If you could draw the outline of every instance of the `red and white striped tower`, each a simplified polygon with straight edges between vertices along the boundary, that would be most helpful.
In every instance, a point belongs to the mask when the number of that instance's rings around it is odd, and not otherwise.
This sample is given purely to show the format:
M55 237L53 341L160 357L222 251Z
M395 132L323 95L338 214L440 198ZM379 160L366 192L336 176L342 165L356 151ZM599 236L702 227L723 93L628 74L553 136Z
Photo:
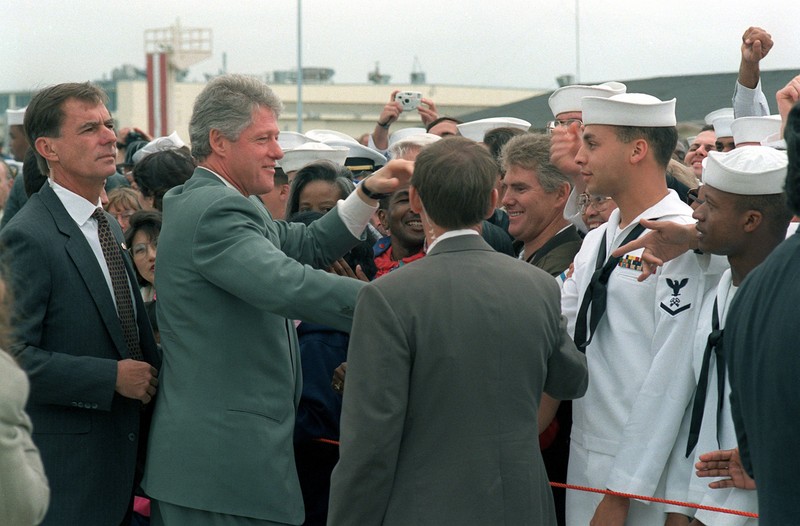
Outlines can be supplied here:
M167 28L145 30L145 40L148 104L148 131L152 137L166 136L171 133L175 119L173 96L177 72L212 56L212 29L196 28L182 28L177 20L175 25Z

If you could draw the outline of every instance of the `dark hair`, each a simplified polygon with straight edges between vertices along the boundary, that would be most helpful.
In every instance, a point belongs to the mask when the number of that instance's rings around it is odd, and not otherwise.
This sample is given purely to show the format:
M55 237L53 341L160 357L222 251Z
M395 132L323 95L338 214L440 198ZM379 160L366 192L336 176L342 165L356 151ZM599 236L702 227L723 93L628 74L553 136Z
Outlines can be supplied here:
M490 211L491 197L497 179L497 166L494 159L485 147L478 143L462 137L449 137L433 144L422 150L416 160L411 184L416 190L424 206L425 211L434 223L445 229L454 229L471 227L483 221Z
M64 103L70 99L76 99L83 102L98 104L106 104L107 96L103 90L87 81L86 83L64 83L42 89L33 96L25 111L24 122L24 127L31 149L35 150L36 141L39 137L58 137L65 116L63 109ZM47 162L36 150L35 153L40 172L46 175L50 173Z
M162 213L157 210L138 210L129 218L129 228L124 232L125 242L130 250L133 246L133 240L136 234L140 231L144 232L151 240L158 239L162 225ZM134 264L134 269L136 274L138 283L142 286L150 284L139 274L138 270Z
M760 211L764 220L765 232L774 238L778 243L785 238L788 225L792 217L792 213L787 206L785 194L760 195L737 195L736 203L737 208L740 212L744 212L748 210L755 210Z
M788 116L784 132L784 137L787 144L788 164L787 175L785 187L789 207L796 215L800 215L800 104L796 104L790 112Z
M452 117L442 116L429 123L426 127L426 132L428 132L437 125L442 122L452 122L456 124L462 124L464 121Z
M38 161L35 150L33 148L29 148L26 152L23 163L23 182L26 195L29 197L40 190L47 180L47 176L41 173L39 169Z
M659 165L666 168L671 158L677 144L678 138L677 127L642 127L614 126L616 135L619 140L626 144L639 139L644 139L653 153L656 161Z
M707 131L714 131L714 126L711 124L706 124L699 130L698 134L699 133Z
M359 264L369 280L372 280L377 272L377 267L374 261L373 243L368 240L362 240L346 254L342 257L354 271ZM315 211L298 212L287 217L287 221L309 225L314 221L322 217L325 214Z
M289 183L288 176L284 170L279 166L275 166L274 182L274 186L285 185Z
M300 194L305 186L313 181L325 181L337 187L340 193L340 198L343 199L356 189L351 179L351 173L347 168L333 163L329 161L321 160L309 164L298 170L293 179L291 184L286 207L286 218L290 217L299 211Z
M194 160L186 148L155 152L141 159L134 167L133 176L143 196L153 198L153 204L156 209L162 210L162 202L164 194L173 187L183 184L192 176L195 168Z
M512 138L528 133L518 128L505 127L501 127L487 131L485 134L482 142L488 146L492 156L499 160L500 155L504 145L508 143Z

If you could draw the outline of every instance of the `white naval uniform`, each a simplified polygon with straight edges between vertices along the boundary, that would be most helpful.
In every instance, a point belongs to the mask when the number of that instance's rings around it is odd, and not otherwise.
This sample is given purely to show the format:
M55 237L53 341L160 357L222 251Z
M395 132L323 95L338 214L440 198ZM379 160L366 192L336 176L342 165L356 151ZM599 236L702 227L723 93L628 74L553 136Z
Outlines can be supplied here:
M757 492L737 489L711 489L707 485L715 479L697 477L693 465L700 460L698 455L720 449L732 449L738 446L729 402L731 390L727 375L724 382L724 401L721 414L717 420L718 389L716 363L716 353L712 352L709 364L707 390L702 423L697 444L689 460L685 459L685 452L688 439L688 425L682 428L677 441L675 454L678 462L684 465L683 488L672 489L672 482L668 483L667 499L683 500L708 506L757 513ZM719 328L724 329L726 315L737 288L733 286L729 268L721 277L718 287L707 294L700 309L698 327L695 335L693 365L695 386L699 380L707 339L712 329L713 304L716 298L718 309ZM717 512L698 510L694 515L699 521L709 526L754 526L758 524L758 519ZM686 416L687 423L691 418L692 404L688 405ZM676 469L676 461L671 461L670 469ZM720 426L718 437L718 422Z
M585 397L574 401L568 483L648 496L663 495L663 475L693 388L691 347L699 309L709 279L694 253L687 253L663 265L654 276L641 283L637 281L640 270L618 266L611 274L608 284L607 309L586 351L589 374L589 386ZM673 190L667 196L636 218L625 229L619 230L619 210L613 211L607 223L588 233L575 260L575 271L565 284L562 293L562 309L573 334L578 311L595 266L600 243L607 230L607 255L611 253L642 218L668 220L684 224L694 223L691 208L680 200ZM567 524L585 526L591 519L603 495L569 490L566 503ZM664 507L632 500L626 524L664 524ZM642 249L625 255L639 258Z

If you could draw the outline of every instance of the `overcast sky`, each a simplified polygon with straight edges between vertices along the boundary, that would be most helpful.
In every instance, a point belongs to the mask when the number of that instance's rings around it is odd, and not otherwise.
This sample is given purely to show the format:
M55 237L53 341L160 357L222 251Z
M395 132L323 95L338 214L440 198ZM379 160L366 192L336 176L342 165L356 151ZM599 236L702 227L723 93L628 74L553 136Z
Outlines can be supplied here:
M406 86L417 56L429 83L553 89L556 75L576 73L575 2L571 0L456 0L407 0L388 2L369 0L302 0L303 26L303 64L307 67L333 67L335 83L363 83L379 61L381 73L392 75L392 85ZM182 26L213 29L213 57L191 68L190 80L202 80L205 72L218 72L225 51L229 72L258 74L295 68L297 59L297 0L228 0L224 2L201 0L79 0L4 0L0 15L1 63L0 91L35 88L59 82L95 80L126 63L144 68L144 30L170 26L179 18ZM738 68L741 33L751 24L766 28L772 35L776 45L762 64L763 69L797 69L800 74L800 42L797 25L800 15L800 2L785 0L729 0L725 2L626 0L579 0L580 40L580 80L586 82L734 71Z

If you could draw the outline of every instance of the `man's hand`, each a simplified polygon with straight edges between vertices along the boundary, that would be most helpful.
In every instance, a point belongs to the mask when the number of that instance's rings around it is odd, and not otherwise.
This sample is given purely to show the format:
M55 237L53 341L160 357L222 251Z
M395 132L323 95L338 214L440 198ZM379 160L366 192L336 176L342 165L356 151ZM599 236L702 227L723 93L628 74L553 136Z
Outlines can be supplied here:
M552 130L550 148L550 161L554 165L563 173L572 179L574 185L579 193L585 189L585 184L580 174L580 166L575 162L575 158L582 144L582 127L578 122L574 122L566 127L558 127Z
M789 81L790 82L776 93L776 100L779 114L781 115L781 130L780 134L783 138L785 127L789 112L800 99L800 74Z
M737 449L721 450L711 452L700 455L700 461L695 464L697 477L728 477L727 479L711 482L708 486L713 489L734 488L749 490L756 490L756 483L746 472L741 462L738 447Z
M332 387L335 391L339 393L343 393L347 366L347 362L342 362L334 371L332 382Z
M760 75L760 61L765 58L773 46L771 35L761 28L755 27L750 27L745 32L742 37L740 71L739 69L738 82L744 86L751 89L755 89L758 83Z
M417 109L423 124L426 128L432 122L439 118L438 110L435 104L432 100L425 98L421 98L421 104Z
M370 175L357 186L358 195L367 203L374 203L374 200L367 198L360 186L366 184L371 192L381 194L390 193L407 188L413 171L414 162L398 159L390 161L384 166L377 171Z
M372 134L372 139L375 146L382 151L388 149L389 126L395 122L403 111L401 103L395 101L395 96L400 90L395 90L391 93L389 102L384 106L382 111L377 120L376 125Z
M128 359L117 361L117 377L115 389L119 394L127 398L137 399L146 404L150 402L155 394L158 386L157 369L153 367L148 363L143 361Z
M594 515L590 521L590 526L624 526L628 513L630 505L629 499L613 495L605 495L595 511Z
M682 514L673 512L667 514L667 518L665 522L665 526L686 526L690 524L690 518Z
M652 231L618 248L612 252L612 256L617 257L638 249L644 248L642 255L643 269L638 281L643 281L655 273L658 267L690 250L697 249L697 232L694 224L681 224L669 221L653 221L642 219L639 223Z
M328 270L329 273L336 274L340 276L358 279L365 282L369 282L369 279L363 271L361 265L357 265L355 269L352 269L345 259L341 258L334 262Z
M399 90L395 90L391 93L389 102L384 107L378 119L378 123L386 127L395 122L403 111L402 105L399 102L395 101L395 97Z

